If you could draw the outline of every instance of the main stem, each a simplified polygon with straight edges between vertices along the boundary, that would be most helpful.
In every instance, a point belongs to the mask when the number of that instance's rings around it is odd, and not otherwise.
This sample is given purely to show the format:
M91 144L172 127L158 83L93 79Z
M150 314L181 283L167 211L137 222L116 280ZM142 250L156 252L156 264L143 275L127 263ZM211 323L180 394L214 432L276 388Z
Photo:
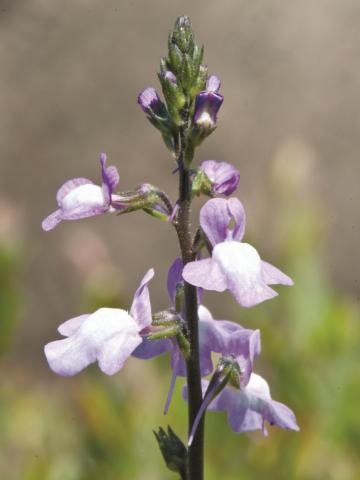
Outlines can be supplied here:
M188 414L188 430L190 435L191 429L202 402L201 376L200 371L199 344L197 288L185 282L185 313L188 330L190 347L190 355L187 361ZM179 209L176 228L179 240L183 264L185 265L189 262L194 261L196 255L193 251L192 238L190 227L191 199L191 186L189 170L184 167L184 133L182 129L180 132L180 140L177 159L179 167ZM202 419L198 427L192 444L188 452L188 480L203 480L204 420Z

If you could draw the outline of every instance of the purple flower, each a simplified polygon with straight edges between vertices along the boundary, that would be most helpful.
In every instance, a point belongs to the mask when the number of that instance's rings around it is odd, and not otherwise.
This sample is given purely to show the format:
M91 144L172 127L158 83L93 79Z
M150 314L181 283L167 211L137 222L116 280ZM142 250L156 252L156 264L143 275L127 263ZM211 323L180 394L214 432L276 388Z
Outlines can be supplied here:
M239 183L240 178L240 174L238 170L230 164L225 162L221 162L213 160L207 160L201 163L200 168L207 176L212 184L211 189L211 193L215 195L220 194L228 196L232 194L236 189Z
M53 229L63 220L76 220L101 214L115 211L113 205L113 201L121 197L113 194L113 192L119 182L119 175L116 167L112 166L106 167L107 154L101 153L100 160L102 175L102 186L95 185L92 181L85 178L76 178L66 181L58 191L56 197L59 208L42 221L42 226L43 230L48 231Z
M116 308L102 308L91 314L86 314L71 319L59 326L58 331L67 338L49 343L45 346L45 354L50 367L55 373L64 376L71 376L78 373L89 365L97 361L101 370L108 375L113 375L121 369L125 361L142 341L142 337L150 326L152 320L148 284L154 275L154 270L150 269L143 278L134 296L132 306L129 313L124 310Z
M163 116L165 110L165 106L159 97L156 91L153 87L148 87L141 92L138 96L138 103L142 109L146 114L151 115L155 114L156 115Z
M251 373L254 360L259 354L261 349L260 342L260 332L246 329L236 323L225 320L214 320L208 309L201 304L198 311L199 319L200 358L201 376L209 375L213 371L212 352L224 355L233 355L238 362L242 372L241 379L241 384L246 385ZM170 353L171 365L173 373L170 389L165 409L167 411L177 376L186 376L186 365L176 339L168 339L154 340L144 339L142 343L133 354L136 358L148 359L167 352ZM167 283L169 296L173 306L175 303L176 287L182 280L182 261L177 258L170 268Z
M201 127L213 129L216 126L217 114L223 102L223 96L218 93L221 83L217 76L210 76L206 85L206 90L201 92L196 96L195 103L195 107L194 120L195 124Z
M267 430L264 422L267 422L271 425L275 425L284 429L299 430L294 413L285 405L276 401L272 400L268 384L262 377L253 372L247 385L239 390L229 386L225 387L221 392L209 405L208 410L217 411L226 411L231 429L235 432L247 432L261 429L266 436ZM202 384L203 392L205 392L209 382L203 379ZM184 398L187 399L187 388L184 386L183 393Z
M274 284L293 285L293 281L278 269L270 264L262 260L255 248L248 244L241 242L245 231L245 211L240 201L236 198L226 199L216 198L208 201L202 208L200 214L200 224L213 249L211 258L188 263L183 270L183 277L188 283L208 290L223 291L229 289L239 304L245 307L250 307L276 296L277 292L268 286Z

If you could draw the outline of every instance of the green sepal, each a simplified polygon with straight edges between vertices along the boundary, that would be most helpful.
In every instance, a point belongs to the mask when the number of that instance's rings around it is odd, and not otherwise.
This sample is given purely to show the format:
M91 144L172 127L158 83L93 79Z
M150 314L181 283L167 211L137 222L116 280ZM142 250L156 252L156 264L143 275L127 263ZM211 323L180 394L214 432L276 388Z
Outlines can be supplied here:
M156 114L152 111L150 107L148 112L146 116L149 121L155 128L159 130L166 146L171 152L174 152L174 146L173 141L174 133L176 128L167 109L166 110L165 105L161 116Z
M146 337L150 340L154 340L165 339L175 337L179 334L179 325L173 325L166 328L162 329L158 331L152 332Z
M159 326L171 326L178 325L178 324L180 320L179 316L172 311L170 310L163 310L165 311L158 312L152 315L152 325L156 327Z
M208 176L202 170L198 169L196 172L193 177L192 184L192 192L193 196L198 196L202 193L208 196L212 196L212 183Z
M202 91L206 90L206 84L208 76L208 70L205 66L201 65L200 65L191 89L190 89L189 93L192 100L195 99L196 95Z
M194 72L196 75L196 77L199 73L200 67L203 59L204 53L204 47L203 45L200 49L197 45L195 45L193 55L193 66Z
M181 111L185 105L186 101L186 97L178 85L164 78L164 77L161 73L157 75L161 84L163 93L165 98L169 114L173 123L178 126L182 125L183 122L181 114Z
M169 216L162 212L154 208L148 207L143 207L143 211L148 214L155 218L156 218L165 222L169 222Z
M179 74L179 80L182 87L185 93L188 94L191 88L193 81L194 73L193 62L191 57L187 54L185 54L182 61L181 68Z
M227 357L221 357L218 363L217 370L225 380L226 377L226 383L228 383L237 389L240 389L240 380L241 370L236 360L232 355Z
M214 132L217 127L216 125L212 126L206 125L198 125L194 124L192 128L191 133L191 142L195 148L196 147L199 146L206 138Z
M170 151L170 152L175 153L174 139L174 135L171 133L166 133L162 132L162 138L166 146Z
M186 361L187 360L188 360L190 356L190 344L186 337L181 330L179 332L176 337L180 349Z
M168 60L164 57L163 56L160 60L160 72L161 74L165 74L170 68L168 68Z
M175 72L179 71L181 67L183 59L183 57L182 53L177 45L171 42L169 42L169 49L168 53L169 57L169 63L171 66L171 70Z

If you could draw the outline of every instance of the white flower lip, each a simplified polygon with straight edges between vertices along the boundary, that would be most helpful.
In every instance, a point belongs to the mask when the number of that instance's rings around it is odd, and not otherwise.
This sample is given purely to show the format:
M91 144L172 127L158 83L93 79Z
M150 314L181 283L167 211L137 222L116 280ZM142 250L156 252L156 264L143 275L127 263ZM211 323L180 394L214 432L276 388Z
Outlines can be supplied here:
M240 283L241 282L247 283L255 281L261 278L261 260L259 255L255 248L248 244L234 241L227 241L222 243L217 244L214 248L212 255L213 260L218 263L222 271L228 275L235 275Z
M101 187L93 184L85 184L78 187L71 191L63 198L62 203L62 208L69 211L75 209L79 207L83 207L87 206L92 207L101 207L105 205L105 201L102 189Z

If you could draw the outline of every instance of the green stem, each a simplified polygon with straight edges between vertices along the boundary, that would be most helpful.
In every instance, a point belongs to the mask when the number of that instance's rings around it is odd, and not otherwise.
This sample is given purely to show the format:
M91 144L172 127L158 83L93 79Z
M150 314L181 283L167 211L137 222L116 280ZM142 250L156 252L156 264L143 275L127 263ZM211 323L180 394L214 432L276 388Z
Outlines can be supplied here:
M201 406L202 400L199 348L198 313L197 288L185 282L184 294L185 308L185 313L189 336L190 350L190 355L187 361L188 412L188 431L190 436L192 427ZM192 246L192 237L190 227L191 199L191 189L190 174L184 165L184 132L181 128L180 133L180 140L178 153L179 177L179 209L176 226L184 266L189 262L194 261L196 253L194 253ZM192 444L189 448L188 455L188 480L203 480L204 422L202 418Z

